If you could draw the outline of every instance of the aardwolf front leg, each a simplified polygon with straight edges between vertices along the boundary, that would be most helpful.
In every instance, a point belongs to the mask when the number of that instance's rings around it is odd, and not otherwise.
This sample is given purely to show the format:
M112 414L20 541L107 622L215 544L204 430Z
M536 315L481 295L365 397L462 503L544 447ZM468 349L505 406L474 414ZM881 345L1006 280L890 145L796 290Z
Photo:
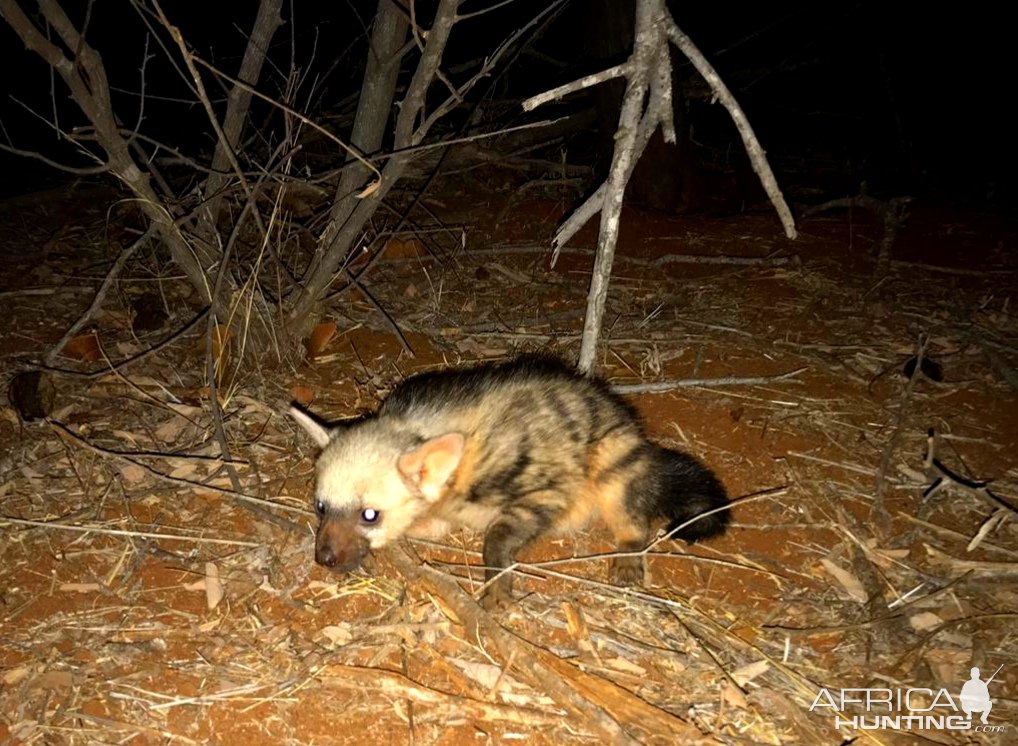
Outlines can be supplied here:
M511 600L512 577L511 573L498 574L505 568L514 563L517 552L548 529L562 510L557 504L558 496L553 493L539 493L528 496L527 502L515 505L488 527L484 538L483 557L487 587L480 601L482 606L489 611L508 604Z

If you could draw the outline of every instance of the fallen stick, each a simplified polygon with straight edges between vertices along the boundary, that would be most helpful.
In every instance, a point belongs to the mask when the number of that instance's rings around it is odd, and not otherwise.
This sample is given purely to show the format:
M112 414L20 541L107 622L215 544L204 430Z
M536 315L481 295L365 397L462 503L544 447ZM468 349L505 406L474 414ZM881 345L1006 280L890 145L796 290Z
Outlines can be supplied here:
M896 422L890 437L882 450L881 457L877 472L871 518L878 528L885 532L889 526L890 517L886 511L885 500L888 472L891 460L903 431L912 397L913 390L917 376L910 376L900 392ZM928 340L928 335L921 334L917 342L915 350L915 370L921 370Z
M482 639L487 650L495 652L504 661L512 660L514 669L540 690L581 719L610 744L635 744L640 742L631 734L635 728L654 737L685 744L717 744L717 740L700 732L697 728L646 702L608 680L583 672L543 649L532 644L504 628L452 579L412 557L402 546L393 545L387 554L388 558L405 579L426 587L441 598L447 607L466 628L469 639Z
M422 685L399 673L376 668L334 664L327 664L315 674L315 678L326 686L360 690L372 689L419 704L431 705L444 709L447 720L459 715L482 721L506 721L514 724L546 727L561 724L562 716L556 713L530 708L487 702L468 697L451 694Z
M924 547L931 560L937 563L948 565L953 568L982 575L996 576L1013 575L1018 574L1018 562L981 561L960 559L940 550L924 541Z
M749 377L729 377L697 379L679 379L640 384L621 384L610 386L613 392L623 394L652 393L664 392L683 387L715 387L745 385L758 385L793 378L809 368L803 367L786 373L771 376Z
M690 264L750 266L762 267L801 266L802 260L798 254L775 256L753 257L745 256L666 254L655 258L646 258L623 255L616 256L616 260L640 266L659 267L674 264ZM481 257L488 256L542 254L547 252L547 246L509 246L501 248L496 247L460 252L459 256ZM596 250L580 247L560 247L555 249L556 255L568 255L593 256ZM412 257L393 261L416 261L431 257Z

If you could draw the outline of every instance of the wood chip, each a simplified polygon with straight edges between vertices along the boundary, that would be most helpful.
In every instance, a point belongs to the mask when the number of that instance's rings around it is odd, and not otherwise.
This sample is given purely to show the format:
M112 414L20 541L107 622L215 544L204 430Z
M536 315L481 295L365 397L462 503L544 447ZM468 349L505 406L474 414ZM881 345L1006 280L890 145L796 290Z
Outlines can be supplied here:
M212 562L205 563L205 577L204 581L207 605L208 610L214 610L225 596L225 590L219 574L218 566Z
M825 558L821 560L821 564L829 575L831 575L842 587L851 599L859 603L868 603L869 597L862 583L852 574Z

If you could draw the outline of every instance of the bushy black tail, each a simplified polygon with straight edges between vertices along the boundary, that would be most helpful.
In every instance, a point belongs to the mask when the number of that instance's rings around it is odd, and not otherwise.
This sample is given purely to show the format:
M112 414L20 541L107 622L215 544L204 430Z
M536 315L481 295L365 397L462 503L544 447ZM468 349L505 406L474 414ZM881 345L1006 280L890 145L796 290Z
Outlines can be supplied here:
M657 512L669 520L667 530L671 532L689 521L689 524L674 533L673 537L692 542L718 535L724 532L730 521L730 510L724 509L696 519L703 513L730 505L725 489L712 471L692 455L656 446L655 460L657 464L654 470L657 477Z

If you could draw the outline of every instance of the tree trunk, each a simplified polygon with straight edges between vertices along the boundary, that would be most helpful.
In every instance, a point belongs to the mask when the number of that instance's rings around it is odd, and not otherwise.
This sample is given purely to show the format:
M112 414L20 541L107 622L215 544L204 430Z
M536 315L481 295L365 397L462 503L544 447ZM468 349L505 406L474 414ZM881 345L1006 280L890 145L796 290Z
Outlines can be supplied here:
M423 109L428 89L435 78L451 31L457 20L457 8L462 0L441 0L432 25L426 32L424 49L399 110L396 121L392 155L381 172L380 185L369 195L359 198L355 194L342 192L344 182L350 189L361 186L352 176L342 182L332 214L343 221L335 221L324 239L321 257L308 273L308 278L287 316L287 325L292 334L300 334L308 323L314 306L348 255L367 222L391 188L403 174L414 155L403 151L421 143L427 128L425 124L418 126L418 119ZM378 66L373 76L370 67L366 69L361 103L358 107L358 118L364 112L363 136L379 140L384 126L372 129L379 118L384 123L395 95L395 70L383 72ZM369 65L375 56L379 67L389 61L395 68L399 62L394 59L396 30L377 24L374 35L385 34L390 55L383 58L380 46L369 52ZM389 0L379 0L379 15L397 12ZM365 169L358 164L349 164L343 173L356 168ZM386 78L379 75L393 75L392 84ZM364 178L365 170L361 170L360 180Z
M390 112L394 102L402 49L407 36L408 22L403 11L391 0L379 0L369 48L359 102L350 138L351 145L363 154L370 155L381 148ZM368 167L350 155L341 176L331 211L329 228L320 241L318 251L307 273L308 281L299 293L287 321L292 333L301 334L314 304L336 270L346 258L361 228L376 207L375 194L358 200L357 193L370 173ZM353 219L355 213L365 203L372 204L371 211L362 219ZM383 189L387 190L388 179L383 175ZM389 171L391 160L382 174Z
M271 40L282 23L280 12L282 0L261 0L255 21L237 77L246 87L235 83L227 98L227 106L222 128L226 139L217 141L212 163L212 172L206 180L204 192L208 200L206 213L213 231L218 218L222 203L220 191L232 178L229 172L231 164L227 147L236 152L249 112L253 93L248 89L257 84Z
M644 98L650 86L651 67L657 53L667 53L667 48L661 43L662 37L654 26L662 14L661 0L637 0L634 50L630 60L630 69L616 136L616 144L602 207L598 246L589 292L577 369L586 374L592 373L594 365L617 239L623 198L627 182L632 171L633 161L640 154L636 152L637 136L644 104Z

